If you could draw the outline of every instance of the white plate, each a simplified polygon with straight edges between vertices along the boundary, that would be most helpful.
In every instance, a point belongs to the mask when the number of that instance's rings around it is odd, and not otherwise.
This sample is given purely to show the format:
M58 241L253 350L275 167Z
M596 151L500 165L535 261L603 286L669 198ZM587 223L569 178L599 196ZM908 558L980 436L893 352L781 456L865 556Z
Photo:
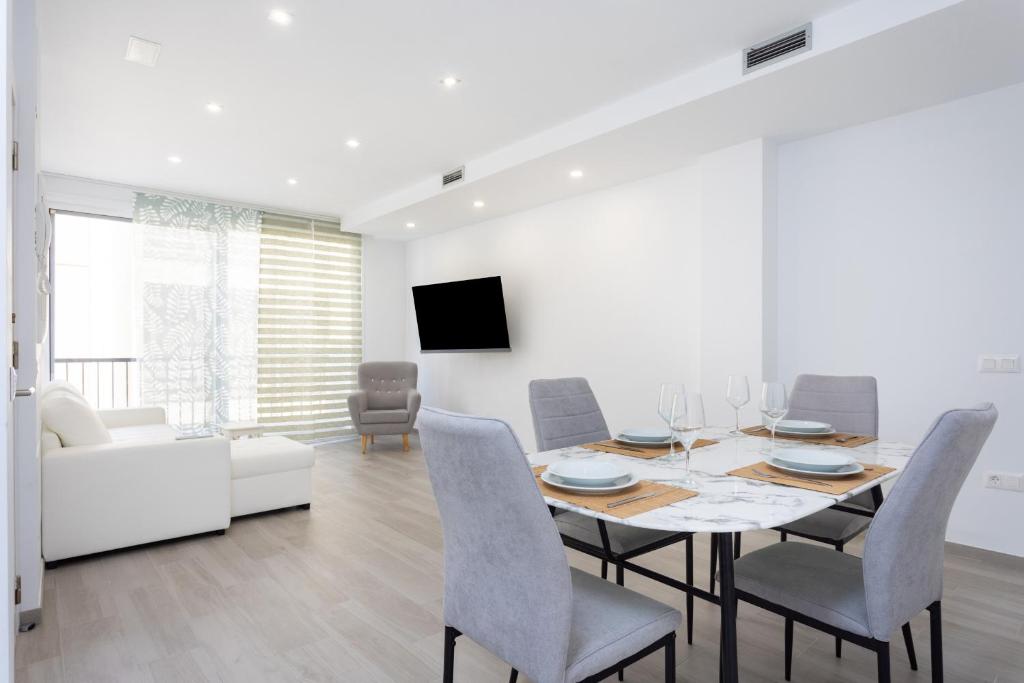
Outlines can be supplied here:
M829 472L838 471L853 464L855 459L845 454L827 450L784 448L776 448L772 453L772 457L777 461L789 467L806 471L823 472Z
M810 432L792 431L776 427L776 433L778 434L787 436L804 437L811 438L829 436L836 434L836 430L832 429L824 432Z
M561 460L550 465L547 469L568 484L591 487L610 485L628 475L628 470L621 466L613 463L589 459L583 460Z
M583 493L600 494L620 491L628 488L636 484L640 480L637 476L631 473L626 475L620 482L607 486L601 487L579 486L566 483L559 477L545 470L540 476L542 480L550 485L566 490L579 493Z
M803 470L787 466L773 459L769 459L767 462L770 467L788 473L813 479L836 479L850 476L858 474L864 471L864 467L859 463L855 462L845 468L835 472L823 472Z
M620 434L621 435L616 436L614 440L621 443L633 446L644 447L649 447L647 448L666 446L669 444L669 440L667 436L663 441L650 441L634 440L626 437Z
M796 420L794 419L788 420L782 419L777 424L777 429L780 428L790 432L822 433L832 431L832 425L827 423L807 420Z
M620 437L633 442L646 442L667 443L670 437L669 430L662 428L632 428L621 431Z

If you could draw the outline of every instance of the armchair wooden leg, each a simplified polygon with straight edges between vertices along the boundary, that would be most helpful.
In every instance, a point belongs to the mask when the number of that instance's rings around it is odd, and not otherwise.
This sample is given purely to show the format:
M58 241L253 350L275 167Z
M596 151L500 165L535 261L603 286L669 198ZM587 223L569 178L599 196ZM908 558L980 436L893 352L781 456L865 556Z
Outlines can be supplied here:
M361 437L362 449L362 454L366 454L367 445L368 441L368 435L363 434Z
M370 445L376 444L375 443L375 436L374 434L370 434L369 437L369 441Z
M410 434L406 433L402 435L403 439L403 451L408 452L410 448L409 443L409 435Z

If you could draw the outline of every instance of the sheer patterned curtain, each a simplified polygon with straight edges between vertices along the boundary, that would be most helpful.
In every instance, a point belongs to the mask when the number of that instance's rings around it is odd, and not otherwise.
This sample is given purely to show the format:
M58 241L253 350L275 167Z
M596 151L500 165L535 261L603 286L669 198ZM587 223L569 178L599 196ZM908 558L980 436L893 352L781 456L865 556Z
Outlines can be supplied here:
M256 419L258 350L257 345L257 318L259 278L259 210L138 192L135 199L134 220L141 228L136 274L138 315L141 320L141 390L143 404L165 406L169 422L186 430L203 431L226 421Z

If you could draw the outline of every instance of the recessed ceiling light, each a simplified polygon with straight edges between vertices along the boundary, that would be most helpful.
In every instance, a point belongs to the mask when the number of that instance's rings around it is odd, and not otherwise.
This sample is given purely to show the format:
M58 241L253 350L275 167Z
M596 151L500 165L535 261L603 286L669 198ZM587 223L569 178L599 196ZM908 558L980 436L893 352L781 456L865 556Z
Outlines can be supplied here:
M167 161L172 164L178 164L182 163L182 158L177 155L171 155L167 157Z
M453 75L449 75L442 78L440 82L447 88L453 88L461 83L461 79Z
M485 206L485 202L481 200L477 200L473 202L473 206L476 208L482 208Z
M298 181L296 178L288 178L286 182L287 182L288 185L293 185L291 186L297 185Z
M217 114L222 112L223 108L219 103L213 102L209 102L206 106L206 108L209 112Z
M575 169L570 171L569 175L570 177L575 179L582 178L583 174L582 170L578 169Z
M270 11L268 18L270 21L282 26L289 26L293 21L293 15L285 10L279 9L275 9Z
M346 141L346 145L350 148L355 149L360 146L360 142L356 139L353 138Z
M136 36L130 36L125 56L125 60L146 66L151 67L155 66L162 46L158 43L140 38Z
M407 222L404 226L408 229L414 229L417 225L413 222Z

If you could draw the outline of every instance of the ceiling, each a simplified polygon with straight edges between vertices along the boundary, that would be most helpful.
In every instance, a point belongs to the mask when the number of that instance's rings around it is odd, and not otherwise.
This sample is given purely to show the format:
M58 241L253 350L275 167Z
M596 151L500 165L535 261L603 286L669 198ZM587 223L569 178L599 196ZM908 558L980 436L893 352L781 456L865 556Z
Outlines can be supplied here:
M341 215L381 200L467 161L483 157L628 96L725 57L750 44L851 4L848 0L646 0L638 3L625 0L401 0L370 2L298 0L166 0L157 3L134 0L38 0L41 59L40 113L42 166L45 171L319 214ZM153 69L123 60L131 35L162 43L159 61ZM287 28L267 21L269 10L286 9L295 19ZM438 80L451 73L463 81L447 90ZM206 111L208 101L224 106L219 115ZM351 137L361 141L358 150L345 147ZM168 163L169 155L181 156L181 164Z

